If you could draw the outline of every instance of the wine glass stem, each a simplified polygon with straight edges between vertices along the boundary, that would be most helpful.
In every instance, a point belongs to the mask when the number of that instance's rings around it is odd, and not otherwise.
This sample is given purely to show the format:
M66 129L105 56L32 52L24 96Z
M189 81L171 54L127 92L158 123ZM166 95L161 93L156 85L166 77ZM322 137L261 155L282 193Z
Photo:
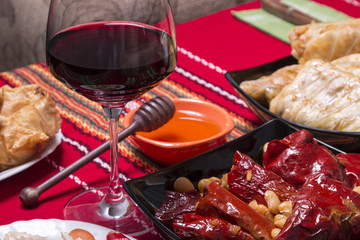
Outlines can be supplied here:
M118 146L117 137L119 118L123 108L103 108L106 114L109 122L110 146L110 162L111 166L110 179L109 190L105 198L105 201L110 204L119 202L123 200L123 194L119 177L118 154Z

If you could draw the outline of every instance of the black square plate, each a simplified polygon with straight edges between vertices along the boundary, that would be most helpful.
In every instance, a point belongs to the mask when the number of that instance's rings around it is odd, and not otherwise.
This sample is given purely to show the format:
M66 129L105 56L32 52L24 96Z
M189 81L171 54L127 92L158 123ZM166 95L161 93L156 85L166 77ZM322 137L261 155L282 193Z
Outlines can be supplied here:
M288 65L296 64L297 60L291 56L288 56L275 61L251 68L236 71L232 71L225 74L225 76L234 89L260 119L266 122L273 119L278 118L299 129L306 129L313 134L314 137L332 146L347 152L360 152L360 132L349 132L337 131L315 128L296 123L285 119L269 111L269 109L262 105L247 94L240 88L241 82L248 80L254 80L260 77L272 74L272 73L281 68Z
M232 141L222 145L214 149L182 162L178 164L161 170L153 174L127 181L123 185L125 190L133 200L142 210L155 224L164 235L171 239L180 239L173 231L165 226L159 221L154 216L155 211L162 203L164 199L166 190L173 190L173 182L180 176L186 177L195 183L204 178L215 176L220 176L224 173L228 172L232 166L232 162L234 155L237 150L247 155L260 163L260 157L262 154L262 148L265 143L275 139L281 139L289 135L297 130L281 120L275 119L268 122L254 130ZM324 144L335 153L340 152L336 149Z

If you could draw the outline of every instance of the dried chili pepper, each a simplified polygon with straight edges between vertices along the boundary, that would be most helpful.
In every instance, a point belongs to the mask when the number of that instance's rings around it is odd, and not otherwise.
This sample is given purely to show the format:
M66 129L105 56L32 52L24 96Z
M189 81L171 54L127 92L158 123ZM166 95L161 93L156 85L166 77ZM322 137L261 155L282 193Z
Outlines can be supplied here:
M346 184L340 181L328 178L325 174L320 173L309 178L294 198L294 206L293 211L287 220L282 230L276 238L276 240L300 239L305 240L310 239L325 240L360 239L360 195L348 188Z
M220 240L230 239L243 240L253 240L254 238L249 234L245 232L238 226L230 223L222 219L214 217L204 217L194 214L189 213L183 215L183 222L177 222L173 223L173 228L175 233L183 239L198 239L211 240L215 239Z
M292 196L296 193L296 189L273 172L269 170L265 169L254 161L248 156L237 151L234 156L233 161L233 166L231 170L228 174L229 191L238 197L245 202L248 203L254 200L262 204L266 204L264 198L264 194L267 190L271 190L275 192L282 202L283 201L290 200Z
M337 154L336 156L340 161L342 163L345 165L345 170L349 180L350 180L352 186L357 185L355 186L360 186L360 154L354 153L349 153L347 154Z
M182 194L168 191L164 202L155 215L159 220L168 225L176 221L173 225L176 233L184 239L240 239L233 236L249 239L252 235L255 239L271 239L271 230L276 227L271 221L247 205L252 199L265 205L264 194L266 190L272 190L280 197L281 201L291 200L294 207L291 214L286 221L276 240L295 239L344 240L360 239L360 194L350 190L357 180L360 184L360 154L339 154L335 156L330 150L316 142L308 131L301 130L281 140L270 141L264 153L263 160L264 168L247 156L237 151L234 157L232 170L228 173L229 192L214 182L207 186L203 198L196 190ZM240 227L238 235L232 233Z
M176 221L181 222L183 218L181 217L185 213L193 213L195 210L195 205L200 198L201 197L200 193L196 190L192 190L184 193L180 193L173 191L165 191L165 197L164 201L161 206L157 209L155 213L155 217L170 229L172 228L172 223Z
M318 173L323 173L330 178L345 182L349 186L351 185L346 175L344 167L330 150L324 146L320 145L313 139L311 134L306 130L301 130L288 136L281 140L274 140L269 143L266 150L263 155L263 166L267 169L271 170L281 177L290 184L298 189L303 185L308 178Z
M204 197L199 200L195 210L195 214L203 216L213 217L217 217L236 225L240 226L240 227L248 232L256 239L272 239L271 232L276 226L268 219L249 206L244 202L231 193L227 190L217 184L213 182L207 188L208 191Z

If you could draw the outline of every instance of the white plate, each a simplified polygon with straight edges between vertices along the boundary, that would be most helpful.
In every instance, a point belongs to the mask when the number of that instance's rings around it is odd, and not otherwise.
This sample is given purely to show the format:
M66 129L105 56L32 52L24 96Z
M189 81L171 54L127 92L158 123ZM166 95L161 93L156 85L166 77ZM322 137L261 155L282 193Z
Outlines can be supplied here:
M61 129L50 141L47 146L40 154L36 156L36 158L26 163L10 169L3 171L0 172L0 181L5 179L18 173L30 167L38 162L48 155L52 153L61 142L61 138L62 136Z
M2 240L7 233L11 231L21 232L25 232L29 234L37 235L48 238L52 240L62 240L61 233L64 232L68 233L72 230L76 228L80 228L88 231L94 236L96 240L105 240L108 233L114 230L97 225L89 223L77 221L62 220L56 219L33 219L35 220L23 221L18 221L11 224L7 225L0 226L0 239ZM135 240L134 238L124 235L130 239Z

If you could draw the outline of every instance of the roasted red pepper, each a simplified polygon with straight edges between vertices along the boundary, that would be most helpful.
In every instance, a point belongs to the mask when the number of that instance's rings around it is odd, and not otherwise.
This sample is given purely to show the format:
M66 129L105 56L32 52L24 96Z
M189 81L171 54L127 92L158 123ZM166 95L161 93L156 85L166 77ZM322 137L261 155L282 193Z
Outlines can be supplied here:
M345 183L329 178L323 174L318 174L311 177L305 183L294 198L294 204L293 211L287 220L282 230L276 238L278 240L299 239L305 240L309 239L326 240L360 239L360 195L348 188Z
M228 174L229 191L242 200L247 203L251 202L251 201L256 199L257 203L266 204L264 198L264 194L267 190L271 190L275 192L282 201L290 200L292 196L296 193L296 189L273 172L264 168L255 162L248 156L237 151L234 156L233 161L233 166L231 170Z
M271 239L271 230L276 227L271 221L247 205L250 201L254 200L265 205L264 194L266 190L272 190L278 195L281 201L291 200L293 204L293 211L275 240L301 239L334 240L347 240L360 239L360 194L351 190L354 184L360 185L360 154L339 154L335 156L330 150L316 142L308 131L301 130L281 140L274 140L269 143L263 155L263 163L265 167L260 166L249 157L238 152L234 155L233 166L228 175L229 190L224 189L216 183L212 183L206 188L203 198L196 190L182 194L168 191L165 201L156 213L156 217L168 225L176 221L173 225L176 233L184 239L239 239L234 237L246 237L241 239ZM237 236L233 234L237 226L242 229Z
M188 192L182 193L171 191L165 191L165 197L164 201L160 207L159 207L155 213L155 217L170 229L172 228L172 223L176 221L181 222L183 218L182 215L185 213L193 213L195 210L195 205L201 196L197 190L193 190Z
M239 226L232 224L222 219L214 217L204 217L194 214L189 213L183 215L183 222L175 222L173 225L174 232L183 239L198 239L211 240L215 239L220 240L232 239L241 240L253 240L254 238L250 235L242 230Z
M342 162L345 166L345 170L349 180L351 181L352 186L357 185L355 186L360 186L360 154L354 153L351 153L347 154L339 154L335 156L340 160L341 164Z
M306 130L301 130L290 135L281 140L274 140L269 143L266 150L263 155L263 166L267 169L271 170L281 177L297 189L301 187L309 177L319 173L323 173L330 178L345 182L349 186L351 185L345 173L345 168L328 148L318 144L312 137L312 135Z
M213 182L207 188L207 192L205 196L199 200L195 210L195 214L203 216L213 217L217 217L236 225L240 226L243 229L250 233L256 239L272 239L271 232L276 226L268 219L249 206L244 202L231 193L227 190L217 184Z

